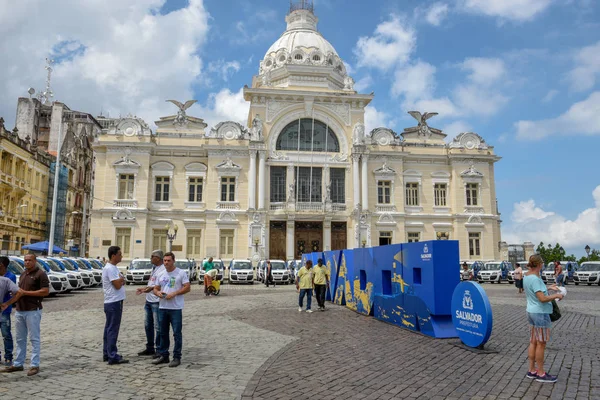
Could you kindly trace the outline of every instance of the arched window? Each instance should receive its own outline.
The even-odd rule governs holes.
[[[340,152],[340,148],[338,140],[333,130],[324,123],[320,121],[308,118],[294,121],[287,125],[281,132],[276,143],[276,150],[292,150],[323,152]],[[298,140],[298,133],[301,134]],[[313,120],[314,122],[314,130],[313,127]]]

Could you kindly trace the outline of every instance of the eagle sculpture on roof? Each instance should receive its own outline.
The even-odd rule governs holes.
[[[193,104],[197,102],[197,100],[189,100],[184,103],[186,104],[182,104],[181,102],[174,100],[166,100],[166,102],[170,102],[177,106],[179,110],[175,119],[173,123],[175,124],[182,125],[186,123],[187,121],[187,115],[185,111],[186,110],[192,106]]]
[[[439,114],[436,112],[428,112],[422,113],[418,111],[409,111],[408,113],[419,122],[417,127],[419,134],[427,137],[431,136],[432,130],[428,125],[426,121],[430,118]],[[433,129],[436,132],[442,132],[433,128]]]

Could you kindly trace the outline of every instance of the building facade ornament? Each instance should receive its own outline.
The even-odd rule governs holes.
[[[399,144],[401,140],[400,136],[395,132],[388,128],[380,127],[372,130],[367,136],[367,138],[371,138],[371,142],[380,146],[387,146],[393,144]]]
[[[470,150],[476,149],[481,150],[487,150],[489,147],[485,141],[481,136],[476,133],[472,132],[463,132],[458,135],[448,146],[450,148],[462,148]]]
[[[341,104],[323,103],[319,103],[318,105],[327,109],[335,114],[342,121],[343,121],[346,126],[350,126],[351,122],[350,113],[350,104]]]
[[[359,122],[354,125],[353,130],[353,144],[356,145],[363,145],[365,142],[365,128],[363,123]]]
[[[188,120],[186,110],[192,106],[198,100],[189,100],[182,104],[181,102],[174,100],[166,100],[166,102],[170,102],[177,106],[179,110],[178,109],[177,115],[172,124],[181,126],[186,125]]]
[[[250,136],[246,128],[237,122],[231,121],[226,121],[218,123],[215,127],[213,127],[210,132],[209,137],[212,137],[229,140],[240,140],[245,139]]]
[[[252,121],[251,136],[251,140],[256,141],[262,141],[263,137],[263,123],[261,118],[260,117],[257,113]]]

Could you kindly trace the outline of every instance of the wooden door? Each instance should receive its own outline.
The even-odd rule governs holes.
[[[331,250],[342,250],[347,249],[347,226],[346,222],[332,222],[331,227],[332,225],[331,231],[332,229],[331,240]]]
[[[271,221],[270,224],[269,256],[270,259],[286,260],[286,221]]]
[[[297,222],[295,229],[295,256],[298,260],[303,254],[307,253],[323,251],[322,222]]]

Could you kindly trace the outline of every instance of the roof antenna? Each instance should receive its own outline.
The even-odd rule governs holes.
[[[54,64],[54,60],[46,57],[46,64],[45,68],[47,71],[46,89],[42,93],[38,94],[38,98],[42,104],[46,104],[50,103],[52,98],[54,97],[53,92],[51,89],[51,75],[53,70],[52,65]]]

